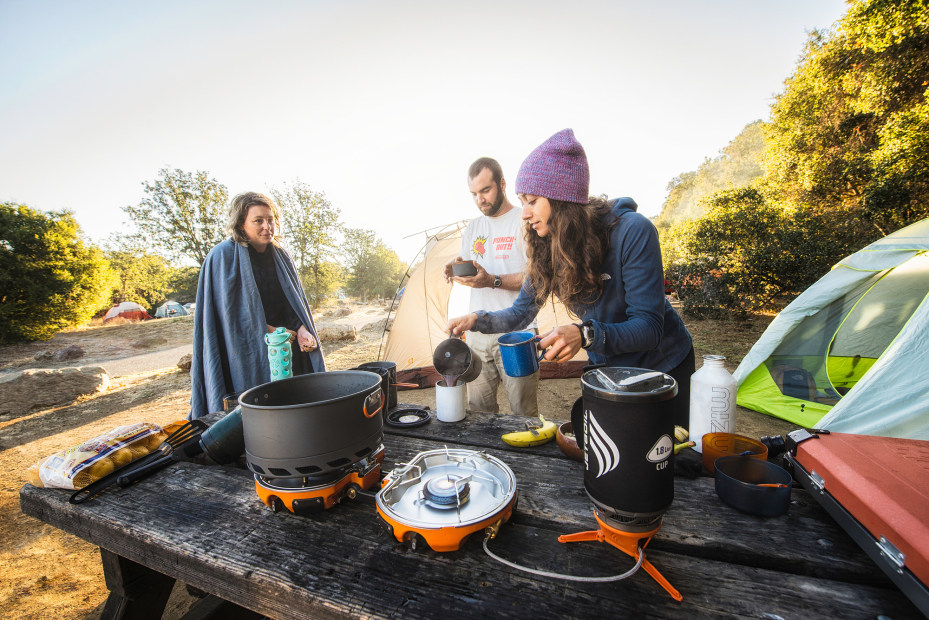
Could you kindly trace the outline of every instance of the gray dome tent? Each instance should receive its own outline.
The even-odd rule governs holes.
[[[811,428],[822,428],[846,433],[929,440],[929,323],[929,219],[924,219],[881,239],[847,257],[779,313],[733,374],[739,383],[737,404]]]
[[[155,318],[168,318],[189,315],[188,311],[180,303],[173,301],[167,301],[156,309]]]

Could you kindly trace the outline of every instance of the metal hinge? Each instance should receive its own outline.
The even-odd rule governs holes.
[[[825,480],[818,474],[813,470],[810,474],[810,478],[811,484],[815,487],[818,492],[823,492],[825,487]]]
[[[881,536],[878,543],[878,547],[881,553],[893,566],[898,573],[902,573],[905,565],[905,554],[898,549],[883,536]]]

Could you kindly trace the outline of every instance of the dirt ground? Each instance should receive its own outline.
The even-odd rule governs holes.
[[[0,616],[7,618],[98,618],[107,595],[97,547],[20,513],[18,496],[27,467],[40,459],[120,425],[140,421],[165,424],[184,418],[189,410],[190,376],[176,367],[176,360],[153,368],[154,352],[178,349],[192,342],[192,316],[114,325],[97,324],[57,334],[51,341],[0,347],[0,373],[33,367],[49,368],[96,364],[133,370],[125,375],[112,377],[108,390],[61,407],[0,415],[0,536],[5,540],[0,551]],[[322,343],[328,367],[334,371],[376,360],[387,307],[383,305],[344,304],[340,307],[323,308],[316,313],[317,327],[352,325],[358,330],[359,340],[346,344]],[[686,321],[694,337],[699,365],[701,354],[723,354],[732,372],[771,319],[762,317],[746,324],[712,321]],[[581,394],[578,379],[559,379],[540,382],[539,409],[550,420],[569,420],[571,403]],[[736,431],[754,437],[784,434],[795,427],[786,422],[739,408]],[[38,362],[34,356],[43,351],[54,352],[74,344],[85,350],[83,359],[67,363]],[[181,583],[176,588],[165,617],[179,618],[193,601]],[[399,402],[435,406],[434,389],[401,391]],[[505,397],[501,397],[501,411],[509,411]]]

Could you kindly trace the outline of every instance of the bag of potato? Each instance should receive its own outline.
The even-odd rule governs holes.
[[[149,453],[160,445],[168,435],[167,429],[151,423],[142,422],[118,427],[106,433],[43,459],[30,467],[27,473],[27,481],[37,487],[49,487],[69,489],[80,489],[119,468]]]

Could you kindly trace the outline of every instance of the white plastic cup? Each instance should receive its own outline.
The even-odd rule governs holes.
[[[704,364],[691,377],[691,387],[688,437],[696,443],[694,449],[702,454],[702,440],[704,435],[710,433],[735,433],[736,397],[737,383],[733,376],[726,370],[723,364],[725,357],[716,355],[704,355]]]
[[[437,420],[445,422],[455,422],[463,420],[466,414],[466,407],[467,397],[466,384],[458,384],[452,387],[446,385],[444,380],[440,380],[435,387]]]

